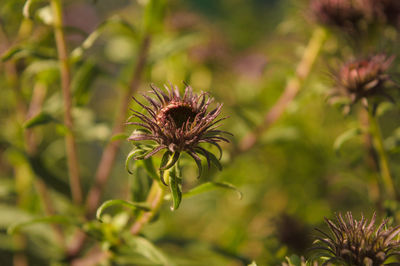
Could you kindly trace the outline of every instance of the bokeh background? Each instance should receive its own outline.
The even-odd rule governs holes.
[[[314,32],[322,29],[311,18],[307,1],[283,0],[170,0],[162,1],[165,8],[160,21],[154,25],[148,58],[138,92],[148,92],[150,82],[161,88],[168,81],[184,89],[183,81],[189,83],[196,92],[207,91],[219,102],[224,103],[223,114],[229,116],[222,128],[233,133],[230,144],[223,144],[223,172],[212,168],[197,181],[194,162],[184,169],[183,191],[210,180],[231,182],[244,194],[241,200],[230,190],[215,190],[184,199],[178,211],[171,211],[166,201],[156,221],[141,232],[178,265],[246,265],[254,261],[259,265],[278,265],[290,254],[307,255],[312,242],[315,227],[325,228],[324,217],[332,218],[336,212],[352,211],[357,218],[363,213],[368,217],[383,208],[379,203],[379,189],[376,167],[371,159],[368,138],[360,136],[351,139],[335,150],[334,143],[341,134],[366,120],[365,113],[356,108],[346,117],[337,106],[329,105],[328,94],[333,85],[331,72],[351,50],[346,43],[329,32],[312,69],[295,98],[286,106],[283,115],[260,135],[258,142],[249,150],[235,153],[242,139],[262,123],[264,115],[274,106],[290,80],[296,76],[296,69]],[[29,103],[35,90],[43,90],[43,109],[62,122],[62,99],[53,32],[45,19],[51,19],[47,1],[35,1],[30,8],[31,20],[23,17],[24,0],[1,0],[0,5],[0,51],[4,60],[0,65],[0,265],[18,265],[18,256],[24,256],[29,265],[62,265],[62,249],[54,243],[54,236],[48,224],[29,225],[19,236],[6,234],[7,228],[13,223],[45,215],[38,179],[48,186],[48,196],[54,205],[55,213],[69,216],[80,215],[81,208],[70,203],[68,189],[62,185],[68,183],[62,125],[56,122],[47,123],[34,128],[42,170],[52,178],[44,180],[25,155],[23,106]],[[74,96],[73,114],[75,119],[79,161],[84,193],[89,190],[104,145],[109,140],[119,98],[130,79],[138,54],[138,38],[142,26],[146,0],[106,0],[88,1],[70,0],[63,1],[68,49],[71,53]],[[101,200],[120,198],[129,199],[134,192],[138,181],[125,170],[125,158],[133,146],[124,140]],[[395,172],[399,173],[395,146],[398,140],[396,129],[399,122],[399,113],[396,107],[387,110],[381,121],[388,149],[393,148],[390,157]],[[397,50],[391,41],[381,41],[376,49]],[[388,40],[393,40],[395,33],[391,29],[386,34]],[[127,134],[135,127],[127,126],[125,130]],[[94,32],[99,35],[88,41]],[[141,108],[132,102],[131,108]]]

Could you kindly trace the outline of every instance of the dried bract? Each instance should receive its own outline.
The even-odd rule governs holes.
[[[317,229],[323,236],[316,239],[314,249],[321,252],[317,255],[328,257],[327,264],[329,262],[341,265],[368,265],[375,266],[382,265],[388,258],[399,254],[400,244],[398,239],[400,231],[400,225],[393,228],[387,226],[387,219],[377,226],[375,225],[376,215],[373,215],[370,222],[362,216],[360,221],[354,220],[351,212],[347,212],[344,218],[341,214],[336,216],[336,222],[325,219],[330,230],[329,234]]]

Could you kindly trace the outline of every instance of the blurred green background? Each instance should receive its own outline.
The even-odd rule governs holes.
[[[379,196],[376,169],[369,156],[366,138],[357,137],[345,143],[338,152],[332,147],[337,137],[363,120],[363,113],[356,109],[349,116],[343,116],[341,110],[328,103],[327,94],[332,85],[330,70],[339,64],[333,57],[348,53],[349,48],[340,40],[329,34],[310,74],[304,82],[298,95],[288,105],[282,117],[262,134],[258,143],[251,150],[232,156],[232,152],[248,132],[261,123],[264,115],[276,102],[290,79],[294,77],[296,68],[317,25],[310,19],[307,1],[279,0],[169,0],[164,2],[165,9],[158,24],[153,22],[150,51],[139,91],[148,92],[150,82],[160,87],[169,82],[184,88],[183,80],[191,85],[196,92],[207,91],[219,102],[224,103],[223,114],[231,117],[223,123],[223,129],[234,133],[231,144],[224,144],[223,171],[211,168],[200,180],[196,180],[196,166],[184,168],[184,191],[209,180],[231,182],[244,194],[241,200],[232,191],[216,190],[185,199],[177,211],[169,211],[170,202],[165,203],[157,220],[143,230],[143,234],[179,265],[246,265],[254,260],[259,265],[278,265],[290,254],[307,255],[312,242],[315,227],[324,228],[324,217],[333,217],[335,212],[353,211],[357,218],[362,212],[368,217],[378,208]],[[0,52],[7,60],[0,64],[0,120],[0,265],[18,265],[18,254],[24,256],[30,265],[62,265],[60,251],[47,224],[29,226],[19,237],[6,234],[7,227],[16,222],[45,215],[37,172],[24,151],[24,125],[26,118],[21,115],[21,108],[29,103],[35,90],[43,91],[43,109],[62,122],[62,100],[53,31],[45,22],[50,16],[47,1],[33,1],[29,11],[32,19],[23,18],[24,0],[1,0],[0,5]],[[90,186],[105,143],[110,137],[113,121],[123,86],[128,83],[137,57],[138,41],[143,24],[145,0],[82,1],[64,1],[65,31],[71,56],[74,96],[74,114],[83,188],[86,194]],[[80,215],[81,208],[70,204],[62,126],[55,121],[34,128],[41,169],[50,178],[42,180],[49,186],[49,196],[55,207],[55,213],[69,216]],[[131,198],[129,184],[139,182],[125,171],[124,161],[132,145],[124,140],[102,199]],[[381,119],[385,136],[389,138],[399,121],[399,113],[397,108],[388,111]],[[99,35],[85,47],[82,43],[94,32]],[[393,163],[399,158],[394,152],[391,157],[394,170],[399,167]],[[390,146],[397,141],[395,134],[386,142]],[[127,126],[125,130],[127,134],[135,127]],[[138,105],[132,103],[131,108],[138,109]]]

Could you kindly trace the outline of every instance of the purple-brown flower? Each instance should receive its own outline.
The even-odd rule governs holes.
[[[181,153],[185,152],[191,156],[195,161],[201,174],[201,156],[206,158],[208,166],[212,163],[219,164],[218,160],[213,153],[200,146],[203,142],[213,145],[218,148],[221,157],[222,151],[219,142],[229,142],[229,140],[221,135],[230,133],[218,129],[219,123],[227,117],[217,119],[221,111],[222,104],[217,104],[215,108],[210,111],[207,110],[213,100],[207,93],[203,92],[199,94],[195,94],[190,86],[186,86],[183,96],[180,95],[178,87],[170,85],[170,87],[165,86],[166,90],[165,92],[155,86],[151,86],[153,97],[144,94],[143,97],[147,100],[147,104],[142,103],[134,98],[137,103],[146,110],[147,115],[133,110],[134,113],[131,118],[138,118],[141,122],[130,122],[129,124],[140,126],[140,130],[135,130],[128,139],[134,141],[152,141],[156,143],[142,158],[147,159],[163,149],[166,150],[164,154],[173,158],[171,162],[167,165],[162,165],[160,169],[161,170],[171,167],[177,162]]]
[[[324,265],[330,262],[336,265],[363,265],[380,266],[391,257],[399,254],[400,246],[399,238],[400,226],[392,227],[387,226],[387,220],[382,221],[378,226],[375,225],[376,215],[373,215],[370,222],[362,216],[359,221],[353,219],[351,212],[347,212],[344,218],[340,213],[336,217],[336,221],[325,219],[330,231],[329,234],[317,229],[323,236],[317,238],[314,249],[321,252],[317,255],[329,258]],[[396,262],[400,262],[397,258]]]
[[[338,92],[349,97],[352,103],[354,103],[361,99],[373,97],[379,95],[389,97],[387,93],[386,94],[387,82],[391,80],[388,71],[390,66],[394,59],[394,56],[388,56],[384,54],[378,54],[366,58],[348,62],[344,64],[338,73],[337,78],[337,88]]]
[[[320,23],[324,25],[336,27],[341,29],[347,32],[353,31],[358,29],[361,21],[365,19],[367,16],[366,10],[364,9],[363,0],[312,0],[310,7],[312,13],[315,19]]]

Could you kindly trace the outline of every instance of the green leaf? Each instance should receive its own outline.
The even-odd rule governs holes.
[[[125,167],[129,174],[133,174],[134,173],[130,170],[129,165],[130,160],[141,160],[150,150],[145,146],[138,146],[140,145],[136,146],[135,147],[128,155],[125,162]]]
[[[125,140],[129,137],[124,133],[118,133],[120,134],[116,134],[111,137],[110,142],[112,142],[121,140]]]
[[[31,6],[32,6],[34,2],[40,2],[37,0],[27,0],[24,5],[23,8],[22,12],[24,17],[28,19],[32,19],[34,17],[31,14]]]
[[[53,223],[62,224],[77,225],[78,227],[79,223],[78,222],[73,220],[69,217],[60,215],[56,215],[52,216],[37,218],[27,221],[24,222],[20,222],[10,226],[7,231],[8,234],[13,234],[19,231],[23,227],[39,223],[48,223],[52,224]]]
[[[135,202],[131,202],[124,200],[119,199],[115,199],[113,200],[109,200],[103,203],[97,210],[96,214],[96,218],[100,221],[102,221],[101,219],[101,215],[102,215],[105,209],[111,207],[111,206],[120,205],[131,208],[132,209],[139,209],[145,211],[150,211],[150,207],[145,203]]]
[[[165,13],[166,1],[164,0],[149,0],[146,6],[144,13],[144,24],[145,32],[152,33],[157,32],[162,27],[162,23]]]
[[[175,265],[172,261],[170,261],[168,257],[148,240],[142,237],[137,236],[133,236],[129,234],[123,236],[124,241],[127,243],[128,247],[125,252],[131,256],[135,253],[142,255],[156,265],[172,266]],[[120,256],[122,252],[118,252],[119,250],[116,251],[117,255]],[[121,248],[120,251],[123,251]]]
[[[333,147],[336,153],[338,153],[340,150],[343,144],[353,138],[361,134],[362,132],[362,130],[361,129],[357,127],[358,128],[352,128],[346,131],[337,137],[334,143]]]
[[[164,185],[168,185],[167,184],[165,181],[164,176],[164,172],[166,171],[162,170],[164,166],[168,164],[170,157],[172,154],[172,152],[168,151],[166,151],[163,155],[163,156],[161,160],[159,171],[160,171],[160,179]]]
[[[227,182],[206,182],[190,190],[183,195],[185,199],[186,198],[191,197],[211,190],[220,188],[229,189],[235,191],[237,194],[239,199],[243,198],[242,197],[242,193],[232,184]]]
[[[1,60],[4,62],[5,62],[11,59],[16,55],[19,53],[20,53],[25,50],[23,48],[16,46],[18,47],[13,47],[8,50],[2,54]]]
[[[28,120],[23,124],[23,127],[27,129],[30,128],[32,128],[41,125],[47,124],[51,122],[59,122],[49,114],[47,113],[42,112],[40,113]]]
[[[142,162],[144,168],[149,176],[153,179],[158,181],[159,179],[159,177],[156,170],[155,166],[154,166],[152,158],[150,157],[151,158],[145,159]]]
[[[130,36],[136,38],[138,37],[138,33],[136,29],[130,24],[121,18],[116,16],[105,21],[98,26],[97,29],[92,32],[84,41],[80,46],[76,48],[72,51],[71,56],[74,60],[81,58],[84,52],[92,47],[96,41],[103,33],[108,27],[113,25],[125,30],[124,32],[128,34]]]
[[[169,186],[171,193],[173,202],[173,206],[171,206],[171,210],[175,210],[178,209],[182,199],[182,193],[180,187],[180,179],[177,175],[176,171],[176,167],[175,167],[170,170],[167,171],[169,175]]]

